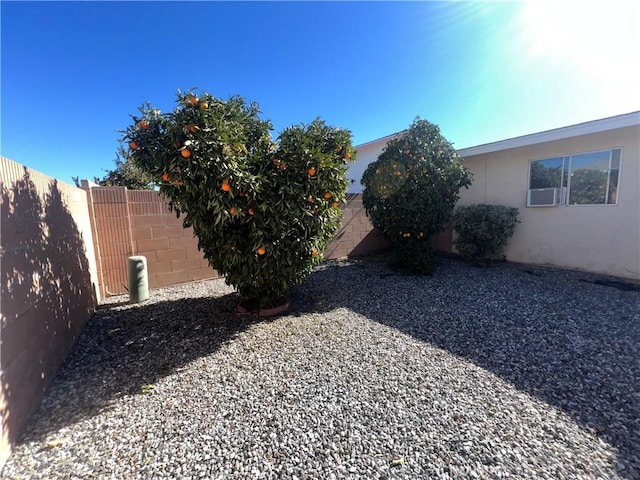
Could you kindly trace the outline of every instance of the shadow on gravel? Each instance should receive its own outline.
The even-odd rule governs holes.
[[[211,354],[256,320],[249,317],[239,317],[234,314],[235,296],[229,294],[221,297],[189,298],[171,301],[149,302],[132,306],[102,306],[88,323],[47,393],[37,412],[33,415],[20,441],[37,440],[52,432],[93,416],[122,396],[140,394],[145,391],[145,386],[151,384],[199,358]],[[31,431],[37,432],[38,437],[31,437]]]
[[[640,478],[640,292],[622,290],[582,281],[570,272],[542,269],[536,277],[509,263],[482,268],[470,267],[457,260],[442,258],[433,277],[409,277],[396,274],[383,262],[358,262],[317,271],[297,292],[293,306],[299,313],[347,308],[372,320],[391,327],[464,358],[497,375],[520,390],[564,411],[578,424],[618,449],[618,468],[622,478]]]

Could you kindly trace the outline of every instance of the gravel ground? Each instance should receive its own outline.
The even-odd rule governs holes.
[[[640,291],[625,291],[579,273],[506,264],[477,269],[452,259],[442,259],[434,277],[399,276],[379,259],[328,263],[320,268],[294,294],[290,313],[268,321],[235,316],[233,292],[219,280],[180,286],[152,292],[152,299],[138,306],[125,305],[126,298],[114,297],[93,316],[1,473],[6,479],[106,478],[367,478],[526,478],[547,479],[640,478]]]

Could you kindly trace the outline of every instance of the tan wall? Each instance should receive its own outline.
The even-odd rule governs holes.
[[[462,190],[460,204],[486,203],[516,206],[520,212],[517,229],[505,252],[509,261],[544,265],[546,264],[640,280],[640,131],[637,126],[619,129],[485,154],[465,157],[464,162],[474,173],[474,182],[469,190]],[[618,205],[582,205],[526,208],[526,201],[530,161],[545,158],[606,149],[621,146],[623,150],[620,176]]]
[[[324,259],[333,259],[350,256],[363,256],[387,249],[390,245],[381,232],[373,228],[366,215],[362,202],[362,196],[357,194],[347,194],[347,199],[346,203],[343,207],[343,216],[342,225],[332,242],[328,245],[324,255]]]
[[[128,286],[127,258],[132,255],[144,255],[147,259],[150,288],[157,288],[180,283],[218,277],[217,272],[210,267],[197,247],[197,241],[191,228],[183,228],[181,219],[169,210],[167,201],[157,192],[129,190],[124,187],[95,187],[90,189],[90,196],[92,200],[100,268],[100,287],[106,295],[126,293]]]
[[[157,288],[192,281],[219,277],[217,272],[210,267],[197,247],[197,241],[191,228],[182,228],[182,220],[169,210],[168,204],[158,192],[128,190],[123,187],[94,187],[90,189],[91,206],[94,216],[96,247],[100,276],[99,285],[104,295],[125,293],[128,283],[127,260],[130,255],[144,255],[147,259],[150,288]],[[343,223],[340,230],[325,252],[325,259],[333,259],[348,256],[360,256],[382,250],[389,246],[380,232],[374,230],[365,213],[360,195],[349,195],[343,210]]]
[[[37,407],[46,388],[53,378],[96,305],[97,274],[86,192],[24,167],[0,156],[1,261],[0,358],[1,391],[0,396],[0,414],[2,418],[0,446],[0,465],[2,465],[31,412]]]

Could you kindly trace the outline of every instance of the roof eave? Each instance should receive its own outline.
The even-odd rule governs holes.
[[[385,145],[390,140],[406,132],[408,130],[403,130],[398,132],[370,141],[360,144],[354,147],[355,148],[357,149],[367,147],[371,145],[379,143],[383,143]]]
[[[470,147],[457,150],[457,153],[462,157],[484,154],[558,140],[596,133],[621,128],[640,125],[640,111],[629,113],[550,130],[485,144]]]

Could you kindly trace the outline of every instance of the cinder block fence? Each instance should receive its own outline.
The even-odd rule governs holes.
[[[181,219],[169,210],[167,201],[158,192],[129,190],[124,187],[99,187],[89,188],[85,183],[89,196],[93,218],[94,243],[97,256],[100,292],[105,296],[125,293],[128,283],[127,258],[132,255],[144,255],[147,259],[150,289],[181,283],[218,277],[217,272],[210,268],[197,247],[197,241],[191,228],[183,228]]]
[[[191,228],[183,228],[181,219],[169,210],[167,200],[157,192],[128,190],[124,187],[90,187],[85,183],[89,200],[89,210],[92,216],[94,247],[97,254],[98,286],[102,296],[125,293],[128,283],[127,258],[132,255],[144,255],[147,259],[150,288],[158,288],[175,284],[218,277],[217,272],[210,267],[197,247],[197,241]],[[343,223],[340,230],[325,252],[325,258],[332,259],[349,256],[362,256],[388,248],[388,244],[379,231],[373,229],[364,211],[360,194],[349,194],[343,209]]]
[[[94,309],[99,299],[97,285],[98,279],[87,195],[85,191],[58,181],[0,156],[0,238],[1,248],[0,271],[1,285],[0,320],[1,324],[0,339],[0,469],[9,454],[10,447],[17,439],[31,413],[38,405],[46,388],[52,380]]]

